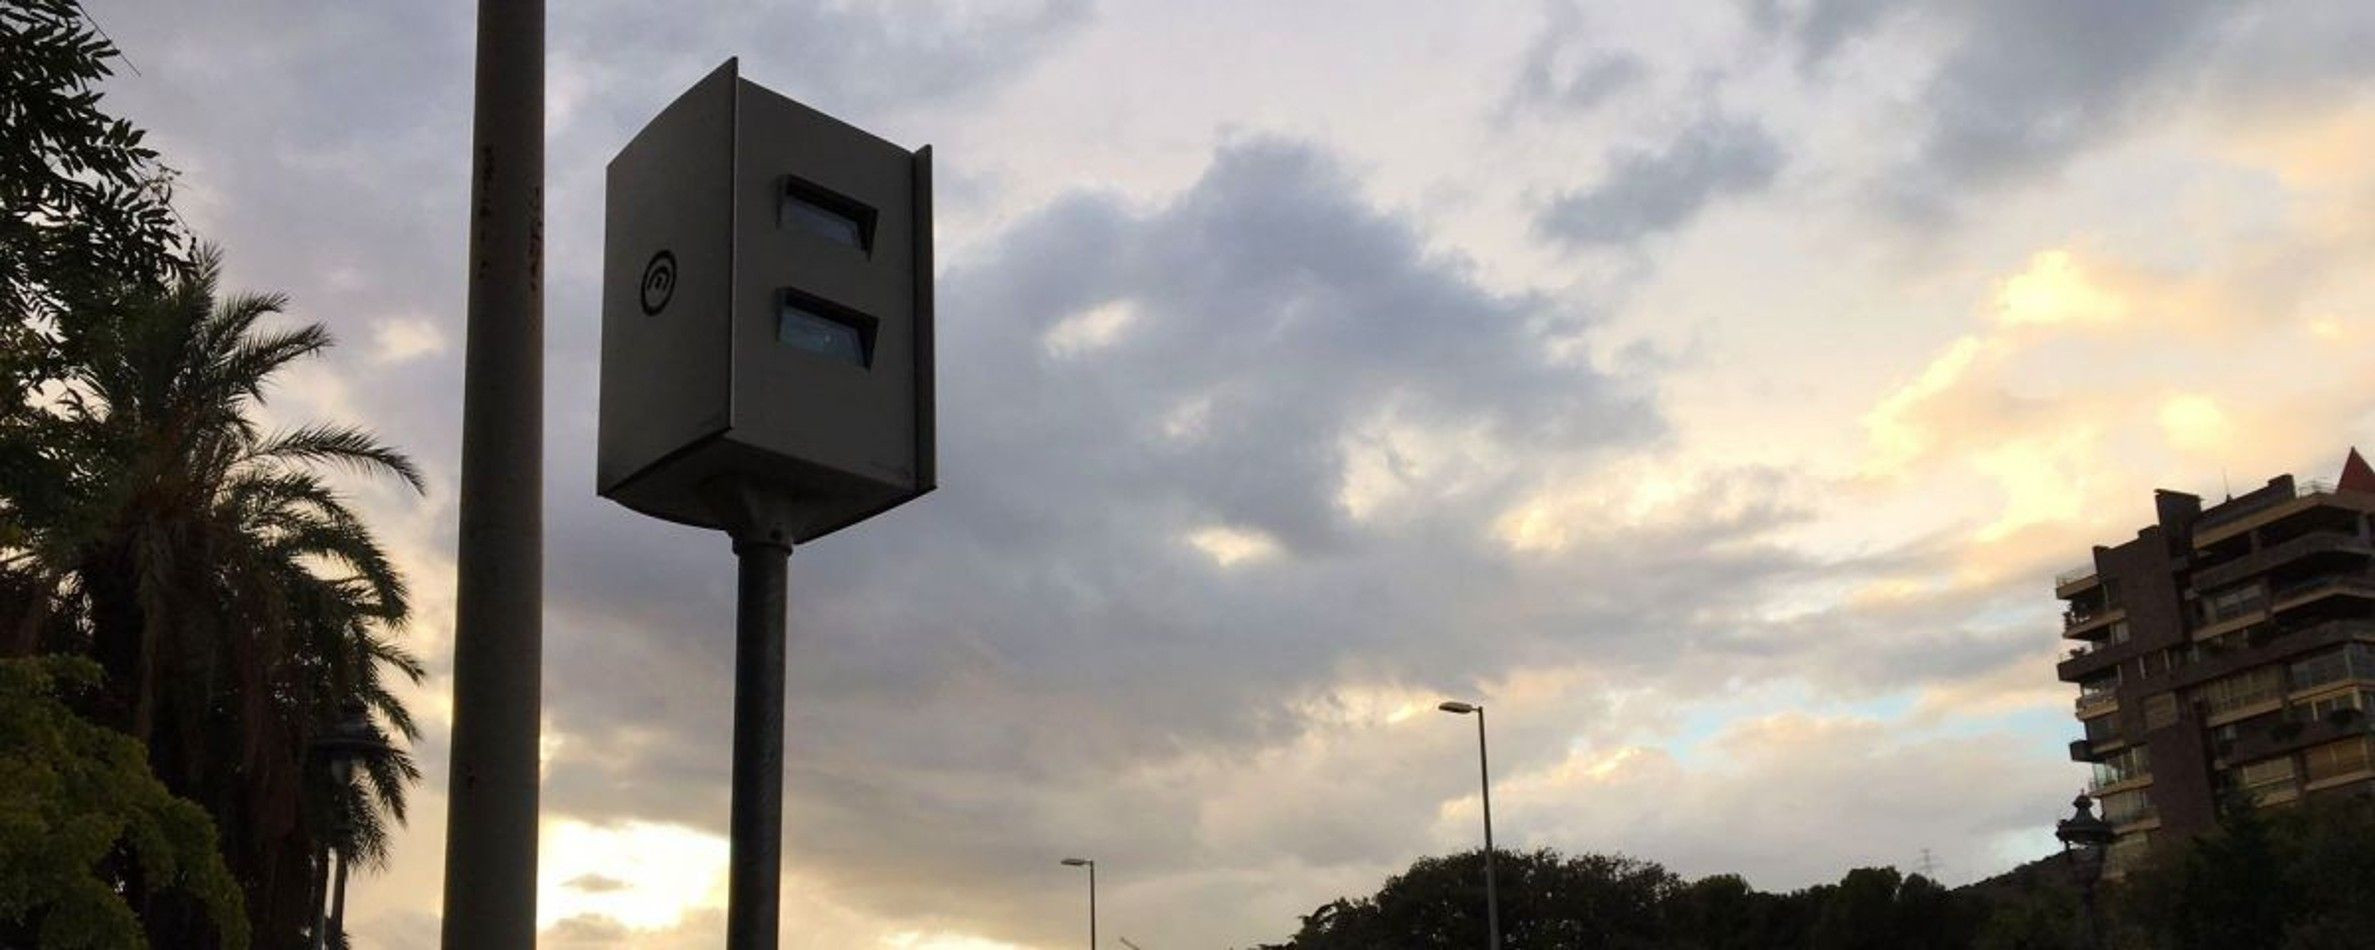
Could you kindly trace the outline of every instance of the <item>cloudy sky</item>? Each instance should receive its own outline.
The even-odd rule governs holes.
[[[603,165],[648,116],[730,55],[748,77],[909,146],[934,145],[939,186],[941,490],[794,555],[787,783],[786,946],[988,950],[1078,945],[1084,883],[1058,857],[1099,859],[1104,931],[1155,949],[1242,946],[1291,933],[1298,913],[1478,838],[1473,723],[1432,711],[1447,696],[1491,708],[1498,839],[1507,846],[1632,852],[1691,876],[1731,870],[1779,890],[1886,863],[1967,882],[2042,853],[2077,784],[2050,576],[2145,522],[2154,486],[2218,495],[2287,471],[2329,477],[2375,416],[2375,8],[2349,0],[1491,2],[1065,0],[584,1],[552,4],[549,81],[546,698],[540,917],[549,947],[714,947],[723,924],[733,569],[724,538],[639,517],[592,495]],[[410,642],[429,659],[417,810],[389,868],[355,880],[351,923],[364,947],[434,947],[444,825],[472,26],[468,3],[94,2],[133,66],[106,88],[185,174],[178,210],[227,250],[234,284],[285,291],[344,344],[272,393],[274,415],[364,421],[426,463],[428,497],[354,484],[422,591]]]

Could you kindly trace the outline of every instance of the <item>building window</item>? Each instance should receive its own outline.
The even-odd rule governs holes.
[[[2256,804],[2283,799],[2297,792],[2295,763],[2287,756],[2242,765],[2231,773],[2237,788]]]
[[[2288,677],[2294,690],[2307,689],[2330,683],[2338,682],[2348,677],[2347,657],[2341,649],[2334,649],[2290,664]]]
[[[2174,723],[2177,717],[2177,706],[2175,692],[2165,692],[2146,697],[2143,704],[2143,720],[2145,729],[2152,730],[2168,726]]]
[[[2091,743],[2100,744],[2118,740],[2120,736],[2116,715],[2105,715],[2084,720],[2084,730],[2086,739]]]
[[[2344,711],[2354,711],[2362,713],[2375,704],[2375,691],[2357,690],[2326,695],[2309,701],[2293,704],[2293,719],[2305,722],[2324,720]]]
[[[2375,756],[2371,756],[2370,741],[2365,735],[2307,748],[2303,754],[2306,778],[2311,783],[2369,771]]]
[[[2130,638],[2130,625],[2126,619],[2111,622],[2106,628],[2105,635],[2100,642],[2105,645],[2110,645],[2126,643]]]
[[[2213,718],[2263,703],[2281,700],[2284,679],[2282,668],[2271,665],[2212,681],[2199,688],[2197,699],[2203,704],[2206,716]]]
[[[2077,710],[2085,712],[2108,706],[2116,702],[2116,690],[2120,683],[2119,670],[2116,666],[2093,677],[2083,680],[2079,684],[2081,691],[2076,703]]]
[[[2095,764],[2093,768],[2093,782],[2096,789],[2144,778],[2150,776],[2148,748],[2144,746],[2135,746],[2114,754]]]
[[[2375,645],[2354,642],[2328,650],[2291,664],[2289,678],[2295,691],[2353,679],[2375,679]]]
[[[2099,800],[2105,821],[2116,826],[2150,819],[2156,816],[2147,789],[2134,789],[2103,796]]]
[[[2245,639],[2241,631],[2237,630],[2196,641],[2193,645],[2192,655],[2195,660],[2206,660],[2226,655],[2244,648]]]
[[[2215,592],[2204,597],[2201,602],[2202,622],[2207,625],[2217,623],[2256,611],[2264,607],[2266,603],[2265,591],[2256,582]]]
[[[2230,722],[2207,730],[2212,749],[2222,755],[2239,739],[2241,732],[2241,722]]]

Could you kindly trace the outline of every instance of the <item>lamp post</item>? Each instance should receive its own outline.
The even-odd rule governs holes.
[[[341,720],[311,740],[310,747],[327,764],[336,792],[330,804],[333,814],[332,841],[325,845],[325,874],[328,855],[334,851],[337,859],[334,883],[326,921],[318,903],[313,946],[318,950],[328,947],[328,934],[334,931],[341,934],[340,945],[344,946],[343,927],[343,910],[347,872],[350,859],[343,841],[352,831],[348,800],[361,760],[386,754],[391,746],[373,723],[364,704],[349,701],[343,708]]]
[[[1088,873],[1089,897],[1090,949],[1095,950],[1098,944],[1097,935],[1096,885],[1096,864],[1094,860],[1078,858],[1064,858],[1061,862],[1064,866],[1085,867]]]
[[[1485,849],[1484,860],[1488,931],[1488,950],[1499,950],[1501,942],[1497,911],[1497,897],[1494,872],[1494,851],[1490,802],[1489,760],[1487,754],[1485,715],[1484,706],[1458,701],[1444,701],[1437,707],[1443,711],[1459,715],[1474,714],[1477,718],[1480,783],[1482,790],[1482,803]]]
[[[2084,947],[2095,950],[2102,946],[2096,904],[2096,885],[2103,872],[2108,848],[2117,835],[2112,826],[2092,813],[2093,800],[2082,792],[2073,801],[2074,815],[2057,823],[2056,836],[2063,845],[2066,858],[2081,888]]]

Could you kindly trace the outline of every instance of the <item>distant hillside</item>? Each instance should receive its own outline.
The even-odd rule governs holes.
[[[2073,890],[2075,884],[2066,853],[2054,852],[2044,857],[2015,867],[2000,874],[1953,889],[1956,894],[1981,900],[1993,905],[1999,905],[2040,890]]]

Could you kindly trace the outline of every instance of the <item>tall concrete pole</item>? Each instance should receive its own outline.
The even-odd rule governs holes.
[[[454,707],[442,935],[445,948],[532,948],[535,943],[541,672],[543,302],[544,66],[544,0],[480,0],[478,14],[453,700]]]

